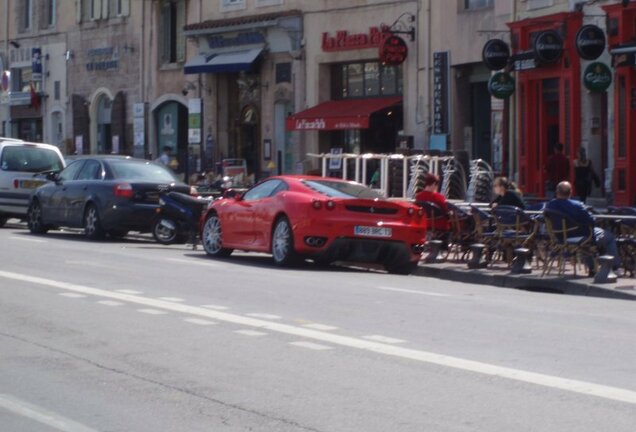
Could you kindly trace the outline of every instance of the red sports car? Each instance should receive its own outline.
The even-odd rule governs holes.
[[[426,219],[421,208],[407,202],[391,201],[385,199],[375,191],[358,183],[325,177],[285,175],[266,179],[239,196],[217,200],[212,203],[202,217],[201,224],[203,246],[208,255],[216,257],[229,256],[234,249],[270,253],[277,265],[290,265],[305,258],[310,258],[320,263],[329,263],[337,261],[380,263],[391,273],[407,274],[413,271],[420,259],[426,235]]]

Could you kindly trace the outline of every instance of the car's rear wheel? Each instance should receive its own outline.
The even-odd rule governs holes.
[[[206,221],[203,228],[202,241],[204,249],[209,256],[218,257],[228,257],[233,251],[233,249],[223,248],[223,235],[220,218],[216,214],[212,214]]]
[[[276,221],[272,235],[272,255],[275,263],[280,266],[287,266],[296,264],[300,261],[298,254],[295,252],[294,247],[293,232],[288,219],[283,216]]]
[[[87,238],[91,240],[96,240],[103,239],[105,233],[102,227],[99,215],[97,208],[94,204],[89,204],[85,210],[84,219],[84,233]]]
[[[6,223],[8,219],[7,217],[1,217],[0,215],[0,228],[4,227],[4,226]]]
[[[29,229],[32,234],[44,234],[48,231],[48,227],[43,224],[42,219],[42,209],[40,204],[38,200],[33,200],[28,209],[27,214],[27,225]]]

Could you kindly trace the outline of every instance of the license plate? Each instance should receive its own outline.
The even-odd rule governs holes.
[[[20,187],[24,189],[33,189],[38,187],[44,184],[44,182],[43,181],[33,180],[21,180],[20,183]]]
[[[386,238],[392,236],[392,229],[390,228],[379,227],[365,226],[354,226],[354,234],[358,236],[373,237],[382,237]]]

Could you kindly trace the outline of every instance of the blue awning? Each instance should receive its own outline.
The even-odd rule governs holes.
[[[205,54],[198,55],[186,62],[184,69],[184,74],[215,73],[228,73],[245,71],[249,70],[262,51],[262,48],[251,48],[253,49],[238,51],[221,53]]]

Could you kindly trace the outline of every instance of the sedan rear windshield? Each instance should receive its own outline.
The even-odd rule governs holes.
[[[56,151],[50,149],[33,146],[6,146],[3,151],[0,163],[0,168],[6,171],[10,171],[34,173],[48,171],[58,171],[64,169],[63,162]]]
[[[157,164],[149,162],[144,162],[125,160],[120,161],[110,161],[109,164],[115,179],[132,181],[155,182],[168,182],[170,183],[178,181],[174,174],[166,168]]]
[[[382,199],[385,199],[380,193],[370,188],[360,184],[355,183],[325,180],[306,180],[302,182],[313,190],[329,197],[344,198]]]

